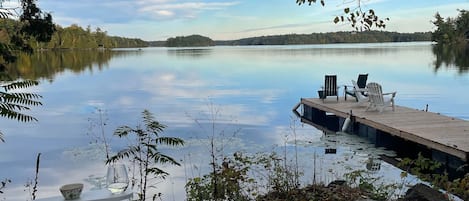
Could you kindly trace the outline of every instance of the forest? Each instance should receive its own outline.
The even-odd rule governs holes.
[[[215,45],[220,46],[255,45],[291,45],[314,44],[348,43],[365,43],[388,42],[401,42],[424,41],[431,41],[433,33],[429,32],[403,33],[380,31],[364,31],[362,32],[337,32],[321,33],[299,34],[276,35],[245,38],[234,40],[216,40],[214,41],[210,38],[198,35],[182,36],[171,38],[165,41],[153,41],[149,42],[149,46],[165,47],[182,47],[211,46]]]
[[[191,35],[189,36],[180,36],[172,38],[167,39],[165,45],[165,46],[170,47],[187,47],[214,46],[215,42],[211,39],[207,37],[199,35]]]
[[[33,39],[28,41],[29,45],[34,49],[84,49],[107,48],[121,48],[144,47],[148,47],[148,42],[139,39],[114,36],[109,36],[106,31],[104,31],[98,27],[93,31],[90,26],[83,28],[74,24],[68,27],[62,27],[58,25],[55,25],[55,31],[49,42],[39,42]],[[0,19],[0,42],[5,43],[10,42],[10,36],[12,36],[19,30],[20,22],[10,19]]]
[[[129,48],[155,46],[176,47],[193,47],[212,46],[216,45],[220,46],[224,45],[228,46],[243,45],[290,45],[313,44],[352,43],[400,42],[423,41],[432,41],[432,32],[403,33],[382,31],[344,32],[314,33],[308,34],[291,34],[253,37],[234,40],[217,40],[215,41],[208,37],[197,35],[170,37],[165,41],[145,41],[141,39],[120,37],[116,36],[109,36],[106,31],[99,28],[93,30],[89,27],[83,28],[75,24],[68,27],[62,27],[55,24],[55,31],[49,42],[39,42],[33,39],[28,41],[29,45],[34,49],[85,49],[108,48]],[[14,32],[18,30],[19,25],[17,21],[6,19],[0,19],[2,22],[0,25],[0,42],[4,43],[10,41],[10,37]]]
[[[311,44],[320,44],[343,43],[365,43],[388,42],[401,42],[424,41],[431,41],[431,32],[402,33],[381,31],[364,31],[362,32],[338,32],[322,33],[300,34],[279,35],[255,37],[229,41],[216,41],[218,45],[288,45]]]

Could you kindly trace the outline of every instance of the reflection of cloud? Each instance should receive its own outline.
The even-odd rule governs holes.
[[[187,120],[182,120],[173,110],[183,110],[189,114],[193,114],[202,112],[205,113],[209,111],[207,104],[212,100],[219,99],[243,98],[259,100],[263,103],[270,103],[278,97],[280,92],[276,90],[266,89],[230,89],[225,86],[222,88],[213,85],[211,81],[200,78],[193,74],[157,73],[143,78],[142,90],[152,95],[151,100],[152,103],[171,103],[172,109],[167,107],[168,114],[173,116],[172,118],[167,116],[163,119],[167,121],[171,119],[174,121],[183,121],[187,123]],[[275,115],[276,111],[272,110],[268,110],[261,113],[256,111],[262,110],[259,108],[253,108],[254,104],[242,104],[238,103],[219,106],[220,112],[224,119],[229,119],[236,120],[238,124],[255,125],[265,125],[269,120],[269,116]],[[191,102],[189,108],[186,100],[202,100],[200,101]],[[209,97],[211,100],[204,101]],[[217,101],[216,104],[223,104]],[[218,85],[221,81],[217,81]]]

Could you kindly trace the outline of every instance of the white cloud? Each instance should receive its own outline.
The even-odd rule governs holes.
[[[158,10],[153,12],[155,13],[155,14],[159,16],[170,17],[174,16],[175,15],[174,12],[168,11],[170,10]]]
[[[207,10],[221,10],[226,8],[232,6],[239,4],[239,2],[217,2],[213,3],[199,2],[190,2],[176,3],[172,3],[172,1],[164,0],[152,0],[148,1],[142,1],[138,2],[139,6],[139,12],[144,13],[150,13],[154,17],[158,19],[171,17],[171,18],[175,17],[188,18],[193,18],[197,17],[197,14]]]
[[[224,9],[224,8],[238,4],[238,2],[233,2],[213,3],[193,2],[188,2],[186,3],[172,3],[174,4],[166,3],[160,4],[156,3],[148,4],[142,4],[143,8],[140,10],[145,11],[150,11],[156,9],[181,9],[185,10],[187,9],[208,10],[215,10]]]

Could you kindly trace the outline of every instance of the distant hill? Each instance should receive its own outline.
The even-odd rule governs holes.
[[[181,36],[173,38],[170,38],[166,40],[166,46],[169,47],[190,47],[209,46],[214,46],[215,42],[211,39],[207,37],[199,35],[192,35],[188,36]]]
[[[276,35],[245,38],[236,40],[221,40],[213,41],[215,45],[219,46],[252,45],[287,45],[310,44],[321,44],[344,43],[366,43],[389,42],[401,42],[424,41],[431,41],[431,32],[400,33],[396,32],[376,31],[367,31],[363,32],[336,32],[322,33],[302,34],[298,34]],[[185,37],[170,38],[174,42],[179,40],[181,41],[175,43],[183,47],[182,43],[186,45],[191,44],[187,41],[191,38]],[[163,46],[178,47],[176,46],[167,45],[167,41],[151,41],[148,45],[153,46],[165,47]],[[211,41],[207,40],[204,46],[210,46],[206,44],[211,44]],[[182,39],[187,39],[184,43]],[[211,40],[209,37],[204,37],[206,38]]]
[[[365,43],[388,42],[401,42],[424,41],[431,41],[431,32],[402,33],[394,32],[372,31],[367,31],[365,32],[337,32],[323,33],[301,34],[276,35],[270,36],[253,37],[236,40],[216,41],[216,45],[287,45],[310,44],[322,44],[345,43]]]
[[[147,42],[150,47],[165,47],[166,45],[166,41],[149,41]]]

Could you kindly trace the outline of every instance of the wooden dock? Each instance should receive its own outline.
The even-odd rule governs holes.
[[[366,105],[359,105],[354,101],[340,99],[338,103],[336,100],[328,99],[324,100],[317,98],[301,98],[300,104],[323,111],[328,113],[332,113],[339,117],[345,118],[349,117],[351,110],[355,122],[366,125],[390,134],[427,147],[456,157],[467,163],[469,159],[469,121],[446,116],[431,112],[427,112],[397,105],[394,112],[391,107],[387,108],[381,113],[374,111],[366,111]],[[313,123],[301,118],[308,123]]]

